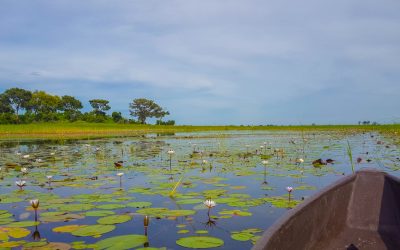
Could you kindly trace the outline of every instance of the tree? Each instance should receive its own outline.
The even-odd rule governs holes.
[[[89,100],[89,102],[93,109],[93,111],[96,115],[100,115],[105,116],[106,113],[104,112],[110,110],[111,107],[108,105],[109,101],[102,99],[91,99],[93,100]]]
[[[11,106],[17,116],[17,122],[19,121],[18,117],[19,115],[19,111],[22,109],[26,109],[31,98],[32,94],[30,91],[18,88],[9,88],[11,89],[7,89],[4,93],[6,99]]]
[[[57,119],[56,111],[60,109],[61,98],[58,96],[49,94],[44,91],[36,91],[32,93],[32,97],[29,103],[29,110],[34,113],[36,119],[39,120],[53,120]]]
[[[75,112],[83,108],[82,103],[74,97],[72,96],[65,95],[61,97],[60,106],[60,110],[65,111],[70,111],[68,112],[75,111]]]
[[[72,96],[65,95],[61,97],[60,105],[59,109],[63,111],[64,111],[64,118],[69,120],[72,121],[76,121],[81,115],[80,109],[84,108],[83,107],[81,102],[74,97]]]
[[[138,120],[141,124],[145,124],[147,118],[155,117],[156,118],[161,118],[165,116],[165,115],[169,115],[169,111],[164,111],[160,106],[153,101],[148,99],[142,98],[138,98],[140,99],[134,99],[132,103],[131,102],[129,106],[130,108],[130,115],[138,118]]]
[[[121,112],[116,112],[115,110],[112,114],[112,119],[115,120],[113,121],[117,123],[121,121],[122,119],[123,121],[123,118]]]
[[[0,94],[0,113],[13,113],[13,109],[9,101],[9,100],[5,94],[3,93],[4,94]]]

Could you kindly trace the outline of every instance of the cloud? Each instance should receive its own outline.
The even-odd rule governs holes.
[[[87,100],[99,96],[110,99],[115,109],[127,112],[127,103],[137,97],[146,97],[155,99],[166,106],[178,123],[218,124],[229,123],[274,123],[311,122],[322,112],[341,114],[337,117],[320,115],[319,122],[330,123],[355,122],[354,113],[364,114],[372,119],[384,119],[399,114],[391,105],[399,106],[400,102],[394,93],[399,90],[400,64],[400,33],[396,31],[400,23],[400,3],[396,1],[349,1],[341,0],[330,3],[312,0],[298,2],[288,1],[141,1],[75,1],[13,1],[3,1],[0,11],[0,90],[15,85],[22,87],[72,94]],[[336,104],[343,101],[352,101],[344,96],[351,96],[360,102],[351,109]],[[306,107],[307,111],[299,111],[299,107]]]

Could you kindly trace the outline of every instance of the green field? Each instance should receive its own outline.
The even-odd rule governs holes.
[[[96,123],[76,122],[74,123],[64,122],[62,123],[41,123],[14,125],[0,125],[0,139],[14,139],[18,138],[33,139],[80,139],[108,137],[137,136],[148,133],[168,133],[185,132],[208,131],[241,130],[289,130],[293,131],[341,130],[349,132],[372,131],[377,131],[389,134],[398,135],[400,132],[400,125],[340,125],[299,126],[189,126],[185,125],[177,126],[149,125],[126,124],[106,123]]]

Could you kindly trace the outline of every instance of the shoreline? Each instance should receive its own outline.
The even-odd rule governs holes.
[[[400,135],[400,124],[386,125],[332,125],[276,126],[235,126],[231,125],[223,126],[201,126],[179,125],[172,126],[160,125],[115,124],[113,123],[95,123],[78,122],[74,123],[40,123],[13,125],[9,124],[5,125],[0,125],[0,140],[27,139],[27,140],[44,139],[85,139],[123,137],[133,137],[153,133],[174,133],[197,132],[220,131],[287,131],[297,131],[301,132],[316,131],[334,131],[359,132],[376,131],[396,135]]]

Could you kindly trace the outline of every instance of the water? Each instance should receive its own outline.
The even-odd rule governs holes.
[[[32,242],[38,245],[65,243],[56,247],[92,248],[97,241],[120,235],[146,235],[149,239],[134,248],[149,247],[173,249],[187,249],[175,243],[178,239],[193,236],[210,236],[223,240],[224,244],[217,249],[249,249],[262,233],[289,209],[319,190],[352,171],[349,158],[346,152],[347,142],[350,143],[356,170],[365,167],[376,167],[399,177],[399,150],[390,139],[375,133],[320,132],[250,131],[186,133],[164,135],[150,134],[144,137],[93,140],[45,141],[16,141],[0,143],[0,162],[2,169],[0,173],[0,247],[12,246],[19,248],[32,246]],[[92,236],[79,237],[70,232],[53,232],[54,228],[69,225],[96,225],[101,217],[87,216],[86,212],[99,210],[132,217],[129,221],[118,224],[109,232]],[[15,238],[3,231],[14,221],[34,221],[34,212],[28,201],[36,198],[40,200],[38,215],[39,225],[24,227],[30,231],[28,235]],[[131,202],[147,202],[140,205],[173,210],[169,215],[134,207]],[[319,159],[333,159],[334,163],[317,168],[312,165],[312,161]],[[209,210],[202,203],[208,198],[215,200],[217,205]],[[14,183],[18,180],[25,180],[27,184],[21,191]],[[290,202],[286,189],[287,185],[294,187]],[[151,215],[148,227],[144,227],[145,214]],[[119,207],[105,209],[104,204],[115,204]],[[123,161],[123,166],[117,169],[114,164],[118,161]],[[28,168],[28,174],[21,174],[20,167]],[[304,164],[296,164],[296,158],[304,158]],[[170,193],[178,185],[176,193],[171,197]],[[171,149],[176,152],[171,156],[166,152]],[[274,149],[281,149],[282,154],[275,154]],[[262,160],[268,158],[268,164],[264,167]],[[50,182],[45,177],[49,175],[53,176]],[[120,178],[116,175],[120,172],[125,174]],[[60,212],[54,216],[47,212]],[[361,158],[361,162],[357,164],[357,158]],[[29,154],[28,158],[22,157]]]

